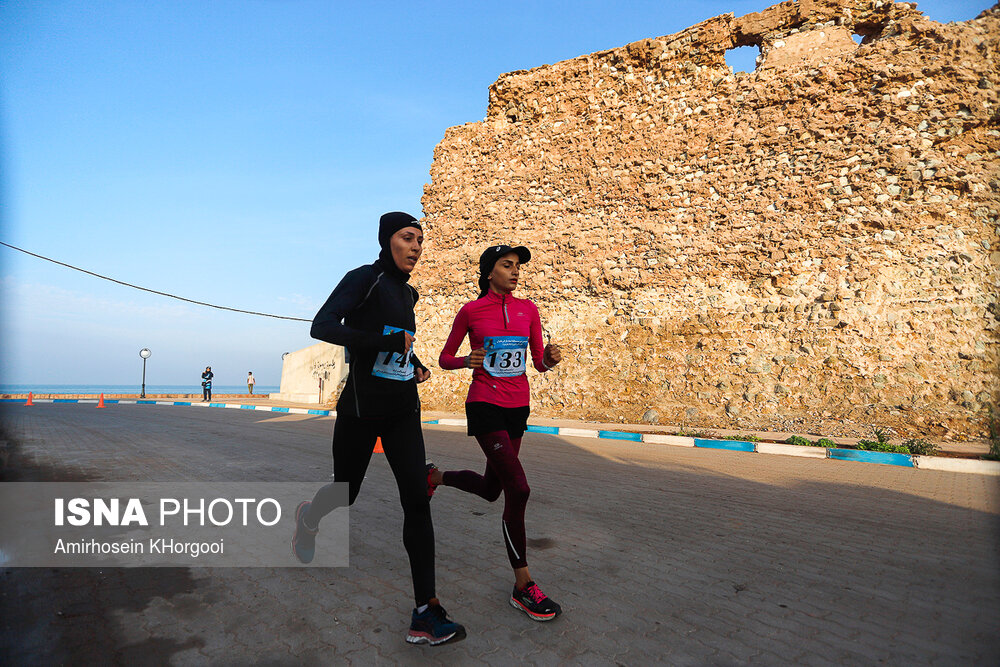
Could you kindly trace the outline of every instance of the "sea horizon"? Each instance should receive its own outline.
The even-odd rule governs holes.
[[[140,394],[142,390],[141,384],[0,384],[0,394],[102,394]],[[163,385],[145,384],[145,394],[202,394],[200,383],[179,385]],[[247,385],[223,385],[215,384],[212,390],[213,394],[247,394]],[[257,384],[254,389],[254,394],[263,394],[276,393],[280,390],[278,386]]]

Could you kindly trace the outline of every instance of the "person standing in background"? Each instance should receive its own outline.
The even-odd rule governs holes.
[[[248,372],[247,381],[248,390],[249,394],[253,395],[253,391],[255,383],[255,379],[253,375],[252,371]]]
[[[212,397],[212,380],[214,376],[210,366],[207,366],[205,370],[202,374],[203,401],[210,402]]]

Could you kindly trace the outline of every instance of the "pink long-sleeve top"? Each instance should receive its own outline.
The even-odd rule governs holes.
[[[474,369],[466,402],[486,402],[509,408],[528,406],[530,402],[530,389],[525,370],[526,366],[525,349],[530,350],[533,365],[538,372],[546,372],[540,318],[536,305],[530,300],[488,291],[485,296],[465,304],[457,314],[451,331],[439,358],[442,369],[453,370],[466,367],[464,358],[455,356],[464,338],[468,334],[472,350],[486,347],[487,353],[483,368]]]

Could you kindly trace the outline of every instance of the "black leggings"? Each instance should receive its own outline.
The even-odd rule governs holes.
[[[363,419],[339,413],[335,423],[332,448],[334,463],[334,483],[349,483],[349,504],[353,504],[358,495],[378,437],[381,437],[383,449],[396,481],[404,514],[403,541],[409,558],[416,606],[422,606],[435,596],[434,549],[434,535],[428,494],[424,444],[418,410],[410,415],[398,418],[376,419]],[[316,493],[305,519],[308,526],[318,526],[320,519],[337,508],[336,493],[332,484],[323,487]]]

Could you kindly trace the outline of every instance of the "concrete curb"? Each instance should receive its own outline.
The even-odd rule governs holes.
[[[915,467],[921,469],[938,470],[956,472],[984,474],[1000,476],[1000,461],[989,461],[923,456],[914,456]]]
[[[825,448],[772,443],[756,443],[747,441],[706,439],[660,434],[644,434],[634,432],[528,425],[527,432],[574,437],[592,438],[653,444],[755,453],[841,460],[931,470],[1000,476],[1000,461],[991,461],[924,456],[837,448]],[[225,408],[307,415],[336,417],[336,411],[332,410],[225,403],[206,403],[202,402],[106,399],[104,405],[127,404]],[[466,419],[443,418],[422,422],[429,425],[467,426]],[[34,403],[68,403],[91,404],[98,402],[92,399],[34,399]],[[0,403],[24,404],[24,399],[0,399]]]
[[[644,434],[632,432],[614,431],[561,427],[529,426],[527,432],[543,433],[555,435],[630,441],[654,444],[768,454],[851,461],[914,468],[1000,476],[1000,462],[911,455],[848,449],[803,446],[775,443],[756,443],[747,441],[706,439],[660,434]],[[466,426],[466,419],[440,419],[422,422],[431,425]]]

